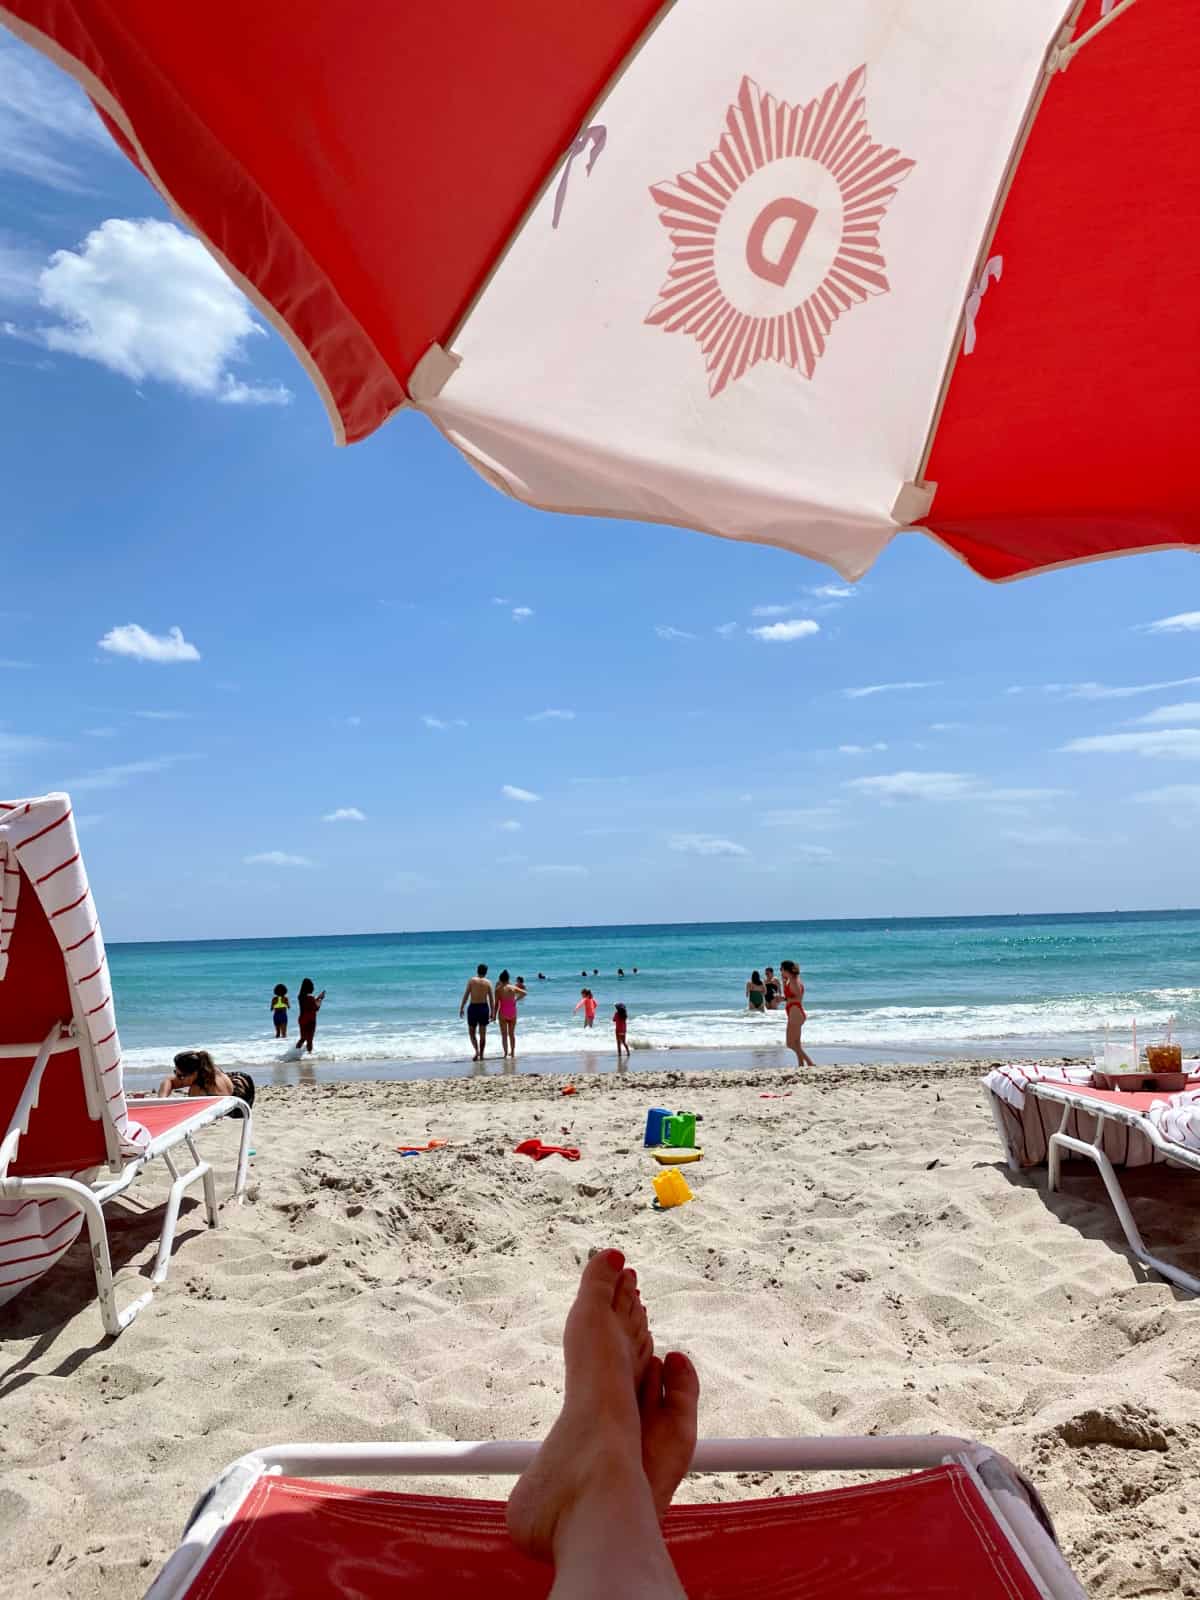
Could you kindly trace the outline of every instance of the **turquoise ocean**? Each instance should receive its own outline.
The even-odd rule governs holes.
[[[1136,1016],[1140,1038],[1159,1039],[1174,1016],[1174,1037],[1200,1047],[1200,910],[1008,917],[660,925],[387,934],[278,939],[113,944],[109,950],[125,1062],[136,1078],[161,1068],[177,1048],[207,1046],[222,1064],[272,1070],[280,1078],[296,1054],[275,1040],[267,1009],[274,984],[287,983],[293,1001],[305,975],[327,991],[313,1062],[319,1076],[421,1076],[467,1072],[470,1052],[457,1008],[466,978],[480,961],[524,977],[531,993],[520,1009],[519,1056],[529,1070],[543,1058],[612,1050],[611,1006],[620,998],[629,1008],[633,1067],[669,1065],[662,1051],[718,1052],[711,1065],[782,1061],[783,1014],[748,1014],[743,988],[750,971],[789,957],[799,961],[807,987],[805,1044],[817,1061],[909,1059],[953,1055],[993,1058],[1086,1053],[1102,1038],[1105,1024],[1124,1031]],[[595,1030],[587,1035],[573,1009],[585,981],[601,1002]],[[494,1029],[488,1054],[500,1056]]]

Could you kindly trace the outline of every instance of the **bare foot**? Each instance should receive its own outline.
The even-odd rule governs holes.
[[[690,1464],[696,1445],[699,1378],[690,1360],[680,1352],[671,1351],[663,1360],[654,1355],[647,1365],[639,1392],[643,1468],[660,1518],[668,1507]]]
[[[564,1329],[565,1391],[563,1409],[534,1460],[511,1493],[507,1511],[509,1532],[520,1549],[539,1560],[552,1561],[557,1527],[596,1480],[612,1484],[643,1475],[641,1465],[641,1425],[636,1396],[654,1349],[632,1269],[625,1268],[623,1255],[607,1249],[587,1264]]]

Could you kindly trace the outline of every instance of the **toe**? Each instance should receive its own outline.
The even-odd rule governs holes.
[[[623,1276],[624,1257],[621,1251],[610,1249],[601,1251],[591,1258],[583,1270],[580,1285],[580,1294],[595,1295],[603,1298],[611,1305]]]
[[[615,1287],[613,1306],[618,1316],[627,1320],[631,1318],[637,1298],[636,1287],[637,1283],[636,1274],[631,1268],[625,1268],[620,1274]]]
[[[652,1355],[647,1361],[639,1389],[639,1407],[643,1420],[643,1424],[657,1414],[662,1404],[662,1383],[663,1363],[661,1359]]]
[[[663,1363],[662,1381],[663,1407],[694,1434],[696,1423],[699,1393],[699,1379],[696,1370],[687,1356],[677,1351],[669,1352]]]
[[[652,1359],[654,1347],[652,1334],[647,1329],[641,1336],[635,1349],[634,1361],[635,1377],[640,1385]]]

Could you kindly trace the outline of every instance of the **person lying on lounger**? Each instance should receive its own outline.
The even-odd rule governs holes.
[[[550,1600],[609,1600],[615,1594],[647,1600],[685,1600],[659,1523],[688,1467],[696,1444],[699,1380],[691,1361],[679,1351],[657,1357],[634,1273],[618,1250],[600,1251],[586,1266],[564,1330],[565,1386],[563,1409],[531,1465],[519,1479],[507,1504],[507,1523],[512,1540],[526,1554],[556,1568]]]
[[[240,1099],[250,1106],[254,1103],[255,1085],[249,1074],[239,1071],[227,1073],[216,1066],[209,1052],[202,1050],[187,1050],[174,1055],[174,1073],[163,1079],[157,1090],[161,1097],[183,1089],[190,1097],[213,1096],[232,1096]]]

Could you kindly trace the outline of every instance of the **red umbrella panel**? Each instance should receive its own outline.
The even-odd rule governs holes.
[[[339,441],[362,439],[402,405],[421,409],[491,483],[545,509],[668,522],[799,551],[857,578],[901,527],[922,526],[990,579],[1133,550],[1200,545],[1200,516],[1189,480],[1199,386],[1200,304],[1189,283],[1200,254],[1200,35],[1192,0],[877,0],[605,1],[604,5],[335,6],[328,0],[165,6],[149,0],[9,0],[0,19],[80,79],[123,147],[298,352],[325,401]]]

